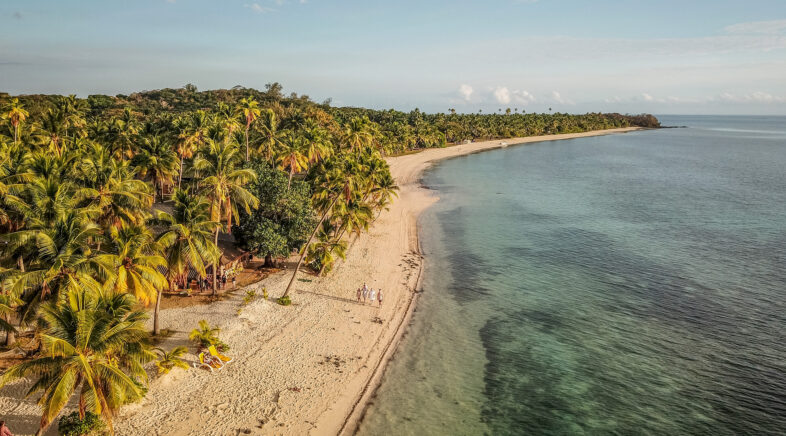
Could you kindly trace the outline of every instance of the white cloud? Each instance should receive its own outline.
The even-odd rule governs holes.
[[[739,23],[728,26],[724,28],[724,32],[731,34],[766,34],[770,35],[779,34],[786,31],[786,19],[780,20],[760,21]]]
[[[576,105],[574,104],[576,103],[569,99],[562,96],[561,93],[555,90],[556,91],[552,91],[551,96],[552,100],[557,103],[571,105]]]
[[[244,4],[244,7],[251,9],[253,12],[261,14],[264,13],[273,12],[274,10],[273,8],[262,6],[258,3],[254,3],[250,4]]]
[[[459,88],[459,92],[464,100],[469,102],[474,91],[472,87],[471,86],[466,84],[462,84]]]
[[[507,104],[511,102],[511,97],[510,92],[507,87],[498,86],[493,92],[495,98],[498,103],[503,104]]]
[[[786,102],[786,98],[778,96],[774,96],[771,94],[764,92],[758,91],[748,94],[738,95],[726,92],[719,95],[717,99],[721,101],[735,103],[764,103],[768,104],[775,103],[782,103]]]
[[[535,102],[536,100],[535,96],[525,90],[514,90],[512,94],[515,102],[525,105],[532,102]]]
[[[655,98],[651,95],[647,93],[642,93],[642,97],[645,101],[650,102],[655,101]]]

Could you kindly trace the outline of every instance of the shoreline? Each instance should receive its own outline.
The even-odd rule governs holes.
[[[318,277],[301,272],[292,294],[293,306],[283,307],[260,298],[245,306],[241,306],[242,292],[238,292],[226,299],[209,305],[167,309],[161,312],[162,326],[174,332],[160,346],[167,348],[188,344],[188,334],[202,318],[221,327],[221,338],[232,347],[226,354],[236,359],[224,369],[215,373],[196,370],[176,371],[151,381],[148,394],[140,403],[124,407],[113,423],[117,434],[185,435],[198,434],[262,434],[293,435],[354,434],[364,415],[406,330],[417,302],[424,261],[419,245],[417,221],[420,214],[438,200],[435,192],[420,185],[421,174],[437,161],[503,147],[500,139],[422,151],[386,159],[401,191],[388,210],[382,213],[367,233],[353,240],[345,261],[339,263],[328,277]],[[33,400],[22,398],[27,386],[26,382],[16,382],[0,390],[0,410],[8,411],[5,418],[17,433],[34,433],[41,413]],[[580,133],[506,139],[510,145],[569,139],[635,131],[641,128],[623,128]],[[288,271],[282,271],[241,290],[256,290],[259,296],[264,286],[272,299],[281,294],[289,279]],[[380,307],[357,303],[354,290],[365,282],[385,292],[384,305]],[[55,424],[45,434],[57,434]],[[189,354],[186,360],[195,361],[197,356]]]

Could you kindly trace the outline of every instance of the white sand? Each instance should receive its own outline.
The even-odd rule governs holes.
[[[202,370],[174,371],[151,382],[149,392],[142,403],[125,407],[114,423],[118,435],[222,435],[253,434],[299,435],[352,434],[367,401],[372,395],[411,315],[423,261],[419,253],[416,223],[419,214],[437,200],[433,193],[418,186],[419,174],[437,160],[500,147],[500,140],[435,149],[388,159],[392,173],[401,189],[390,210],[382,213],[369,232],[353,242],[347,256],[328,277],[319,278],[302,271],[299,277],[310,282],[297,281],[292,296],[294,306],[284,307],[260,299],[243,308],[238,316],[242,291],[229,300],[209,305],[162,311],[162,326],[177,332],[163,344],[165,348],[187,344],[187,334],[202,318],[222,327],[221,338],[232,347],[228,354],[236,360],[214,374]],[[0,390],[0,419],[5,419],[15,434],[34,434],[40,415],[32,400],[20,400],[25,383],[19,382]],[[384,306],[357,304],[355,290],[365,282],[371,287],[384,289]],[[585,133],[509,139],[507,144],[514,144],[592,136],[636,130],[629,128]],[[282,293],[290,277],[288,273],[279,273],[247,289],[266,286],[271,296],[276,297]]]

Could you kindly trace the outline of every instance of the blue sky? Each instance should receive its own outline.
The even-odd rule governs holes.
[[[195,83],[200,89],[228,88],[237,85],[259,88],[272,81],[283,83],[286,92],[306,93],[317,101],[332,97],[334,104],[381,108],[472,111],[516,107],[530,111],[557,110],[567,112],[603,111],[669,113],[786,114],[786,0],[591,1],[587,0],[423,0],[419,1],[283,0],[5,0],[0,3],[0,91],[19,93],[115,94]]]

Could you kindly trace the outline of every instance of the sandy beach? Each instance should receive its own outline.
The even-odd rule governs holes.
[[[300,274],[292,296],[294,305],[286,308],[261,298],[241,308],[242,291],[216,304],[162,310],[162,326],[176,332],[163,343],[164,348],[188,344],[187,335],[202,318],[221,327],[221,337],[232,349],[226,353],[236,359],[219,372],[176,370],[151,382],[149,392],[141,403],[125,407],[115,421],[115,432],[120,435],[235,435],[239,434],[314,435],[352,434],[384,372],[384,368],[406,328],[417,299],[423,260],[418,248],[417,221],[419,214],[437,200],[433,193],[418,184],[421,172],[438,160],[501,147],[501,140],[495,140],[435,149],[387,159],[400,190],[389,211],[383,212],[368,232],[352,242],[346,258],[328,277],[317,277],[305,271]],[[33,400],[21,400],[27,384],[19,382],[0,390],[0,410],[15,434],[34,434],[40,417],[38,408]],[[508,139],[506,143],[517,144],[628,132],[639,128],[625,128],[584,133]],[[245,289],[260,289],[266,287],[271,297],[280,296],[290,276],[283,271]],[[357,303],[354,291],[365,282],[370,287],[384,290],[383,306]],[[56,423],[47,434],[56,434]]]

